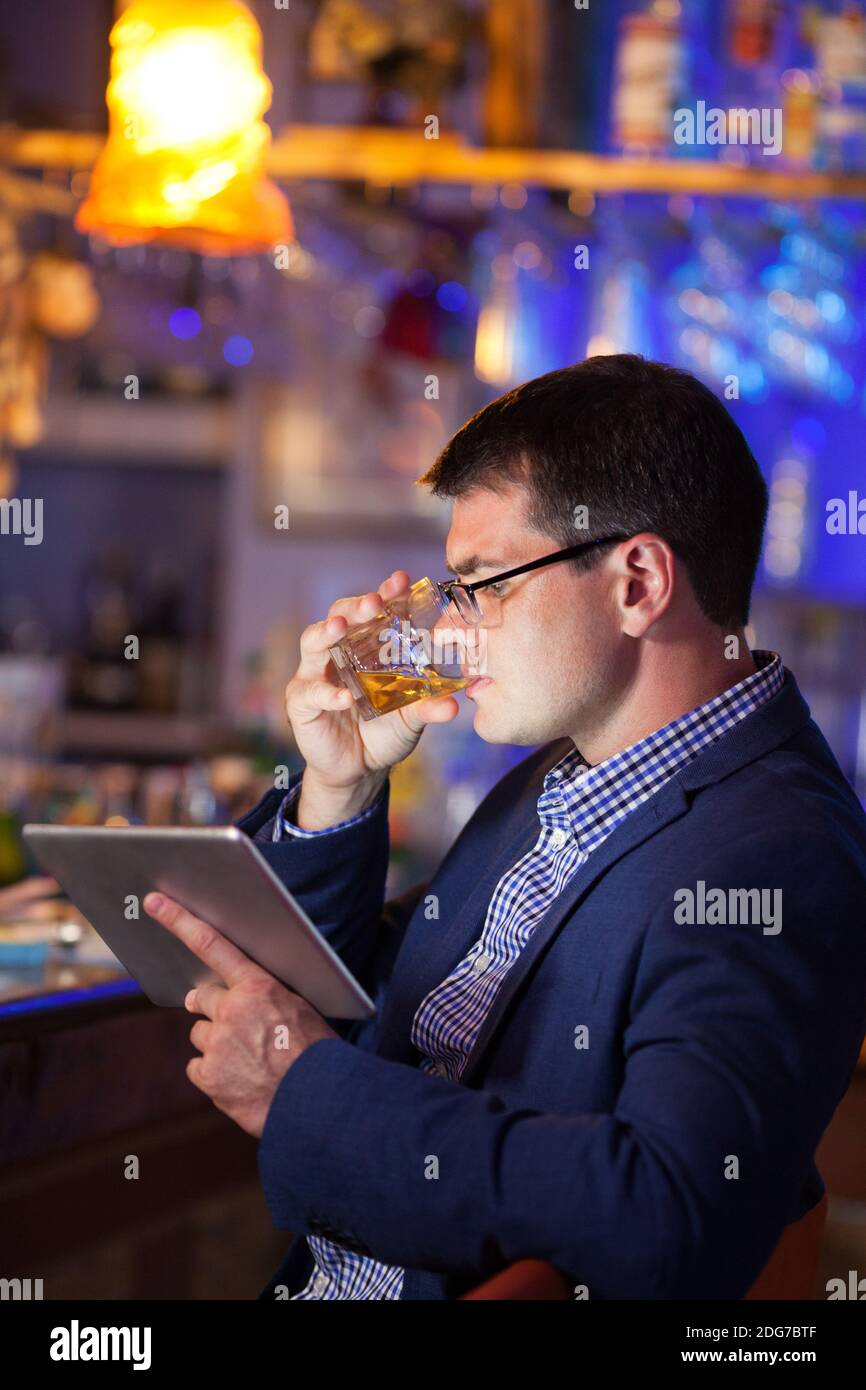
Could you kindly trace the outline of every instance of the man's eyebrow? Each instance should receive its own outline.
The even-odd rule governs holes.
[[[477,572],[486,567],[492,568],[505,567],[506,562],[499,558],[486,558],[476,555],[472,555],[455,565],[446,562],[446,567],[450,573],[467,575]]]

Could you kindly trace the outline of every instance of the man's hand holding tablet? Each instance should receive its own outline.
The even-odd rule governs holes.
[[[144,909],[215,973],[223,983],[209,983],[190,990],[183,1004],[190,1013],[204,1015],[192,1027],[190,1039],[203,1056],[192,1058],[185,1069],[191,1082],[246,1132],[260,1139],[276,1087],[291,1065],[315,1040],[338,1036],[310,1003],[283,985],[216,930],[171,899],[153,892],[143,900]]]

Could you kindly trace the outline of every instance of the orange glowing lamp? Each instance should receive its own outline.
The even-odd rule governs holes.
[[[108,88],[109,136],[93,172],[89,193],[74,219],[80,231],[98,234],[114,244],[153,242],[174,244],[206,254],[230,255],[260,252],[294,239],[288,200],[264,172],[270,133],[263,117],[271,102],[272,86],[261,67],[262,37],[257,22],[241,0],[133,0],[111,29],[112,62]]]

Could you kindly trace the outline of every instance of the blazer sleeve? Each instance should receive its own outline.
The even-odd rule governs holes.
[[[254,840],[257,849],[373,1000],[384,990],[414,907],[428,886],[426,881],[386,904],[385,892],[389,855],[388,812],[391,782],[386,781],[369,815],[356,816],[338,828],[310,836],[289,836],[274,841],[261,835],[301,782],[302,770],[291,776],[286,790],[270,790],[237,826]]]
[[[817,832],[804,837],[796,857],[769,834],[707,856],[696,875],[721,888],[762,885],[783,890],[783,929],[772,935],[753,925],[676,925],[673,900],[657,903],[650,916],[623,1026],[623,1080],[612,1112],[563,1114],[507,1105],[498,1097],[351,1047],[340,1038],[319,1039],[301,1054],[280,1082],[259,1145],[259,1172],[274,1224],[304,1234],[320,1222],[345,1234],[345,1243],[391,1265],[485,1277],[524,1256],[546,1259],[598,1298],[741,1299],[756,1278],[788,1221],[796,1217],[815,1148],[852,1076],[866,1024],[866,950],[863,849]],[[578,1056],[592,1066],[592,1047]]]

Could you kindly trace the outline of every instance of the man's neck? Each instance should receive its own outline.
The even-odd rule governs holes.
[[[631,747],[650,734],[736,685],[758,670],[744,637],[740,633],[739,657],[729,660],[719,656],[718,651],[692,646],[679,651],[658,649],[652,670],[647,670],[621,700],[604,724],[590,734],[572,735],[575,744],[586,761],[593,766]]]

